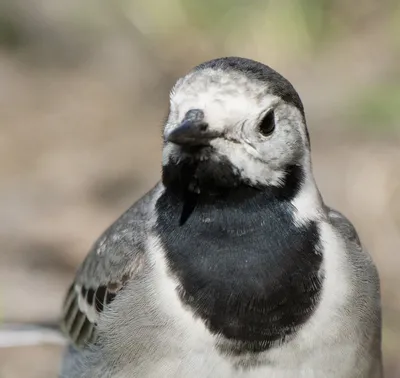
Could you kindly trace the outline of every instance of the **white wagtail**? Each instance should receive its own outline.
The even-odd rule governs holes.
[[[162,180],[120,217],[97,241],[81,266],[66,298],[63,315],[63,330],[72,342],[65,356],[61,374],[63,378],[327,378],[376,378],[382,376],[381,357],[381,316],[379,279],[374,263],[361,244],[354,228],[347,218],[324,204],[313,177],[310,154],[310,142],[302,103],[296,91],[288,81],[269,67],[248,59],[231,57],[216,59],[199,65],[177,82],[170,94],[170,112],[163,130]]]

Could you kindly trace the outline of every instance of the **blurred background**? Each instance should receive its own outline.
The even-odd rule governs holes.
[[[377,264],[381,277],[384,317],[383,342],[386,378],[400,377],[400,2],[396,0],[364,0],[356,2],[341,0],[85,0],[0,0],[0,322],[54,321],[59,315],[66,288],[94,240],[129,206],[158,180],[160,172],[162,122],[167,113],[169,89],[177,78],[202,61],[221,56],[238,55],[259,60],[273,67],[289,79],[297,89],[304,102],[311,136],[315,175],[326,202],[344,212],[354,223]],[[61,354],[61,347],[45,345],[0,349],[0,378],[55,378]]]

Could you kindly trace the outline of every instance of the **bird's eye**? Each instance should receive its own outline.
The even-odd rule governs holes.
[[[268,136],[274,131],[275,127],[275,123],[274,110],[269,110],[262,120],[258,127],[259,132],[264,136]]]

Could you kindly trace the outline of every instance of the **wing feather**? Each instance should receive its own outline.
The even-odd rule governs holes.
[[[67,293],[64,301],[62,314],[61,327],[64,333],[76,347],[82,347],[95,342],[97,335],[96,327],[100,316],[106,307],[110,305],[129,280],[140,272],[144,265],[144,249],[146,233],[156,194],[161,186],[157,185],[131,207],[113,224],[107,229],[95,243],[79,269],[74,280]]]

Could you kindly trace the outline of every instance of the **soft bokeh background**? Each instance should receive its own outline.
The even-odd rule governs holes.
[[[378,0],[347,1],[343,0],[201,0],[0,0],[0,318],[7,322],[54,321],[58,316],[66,288],[92,243],[103,230],[158,179],[160,171],[161,125],[166,114],[169,89],[177,78],[202,61],[219,56],[240,55],[265,62],[286,76],[298,90],[304,102],[311,135],[315,174],[326,201],[344,212],[355,224],[375,260],[381,274],[384,317],[383,343],[387,378],[400,377],[400,1]],[[0,349],[0,378],[55,378],[61,351],[58,346]]]

